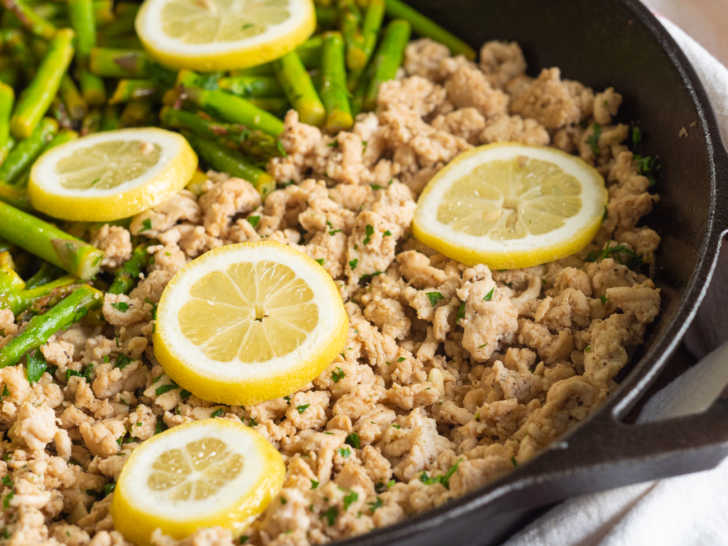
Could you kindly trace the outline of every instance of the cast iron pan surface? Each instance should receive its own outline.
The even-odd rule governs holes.
[[[542,67],[559,66],[565,78],[577,80],[599,90],[613,85],[625,98],[620,116],[624,122],[638,121],[645,136],[645,149],[661,158],[663,166],[657,189],[661,201],[646,222],[663,236],[655,279],[663,294],[662,313],[649,333],[643,352],[634,356],[635,362],[605,407],[541,455],[500,480],[412,519],[338,544],[350,546],[377,545],[469,545],[499,542],[532,509],[570,496],[713,467],[728,453],[728,401],[719,401],[705,414],[640,425],[625,425],[620,419],[634,406],[659,373],[682,338],[702,299],[714,269],[720,240],[728,229],[728,158],[704,89],[683,53],[651,13],[635,0],[415,0],[410,3],[476,47],[492,39],[516,40],[524,49],[531,74],[536,76]]]

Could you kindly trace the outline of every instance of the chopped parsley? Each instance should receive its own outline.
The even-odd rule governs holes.
[[[218,409],[214,411],[211,415],[213,418],[222,416],[224,412],[223,408],[218,408]]]
[[[125,302],[121,301],[113,303],[112,302],[111,306],[121,312],[126,312],[129,308],[129,304]]]
[[[591,148],[592,152],[595,157],[599,157],[599,140],[601,135],[602,129],[598,123],[594,123],[592,126],[592,133],[587,139],[587,143]]]
[[[247,543],[249,539],[249,536],[245,535],[243,535],[239,537],[238,542],[240,545]]]
[[[328,143],[327,146],[333,148],[337,148],[339,147],[339,143],[337,139],[335,139]]]
[[[377,509],[383,506],[383,501],[378,495],[375,500],[376,501],[370,502],[368,503],[369,507],[369,511],[373,514]]]
[[[304,413],[309,406],[310,408],[310,404],[304,404],[296,407],[296,409],[300,415],[301,414]]]
[[[391,426],[396,429],[401,429],[401,425],[397,424],[398,423],[393,423]]]
[[[514,468],[518,466],[518,462],[515,457],[516,456],[512,456],[511,459],[512,464],[514,467]]]
[[[122,354],[119,354],[116,359],[114,365],[114,367],[121,369],[122,369],[132,362],[132,359],[126,355]]]
[[[339,381],[345,377],[345,372],[339,367],[337,367],[331,374],[331,379],[335,382],[333,383],[338,383]]]
[[[104,485],[103,490],[103,497],[107,496],[115,490],[116,483],[114,482],[109,482]]]
[[[351,455],[351,451],[348,447],[344,447],[339,449],[339,453],[343,458],[347,458]]]
[[[346,436],[345,443],[357,449],[360,448],[361,444],[359,435],[355,432],[353,432]]]
[[[357,269],[356,268],[357,266],[359,261],[356,257],[355,259],[350,260],[348,263],[351,270]]]
[[[315,260],[319,265],[323,266],[325,262],[324,258],[318,258]]]
[[[339,514],[339,510],[337,506],[330,506],[326,511],[322,513],[322,518],[326,519],[329,526],[333,526]]]
[[[359,281],[360,286],[361,285],[365,285],[369,282],[375,277],[380,275],[384,272],[380,271],[375,271],[375,272],[363,275],[361,277]]]
[[[10,504],[11,501],[15,494],[12,490],[3,499],[3,507],[5,508],[9,508]]]
[[[248,222],[253,228],[257,228],[259,224],[260,220],[260,216],[256,215],[252,215],[246,218]]]
[[[397,362],[402,362],[406,360],[406,358],[404,357],[398,357]]]
[[[176,384],[172,383],[168,384],[166,384],[158,387],[154,390],[156,395],[161,395],[168,392],[173,390],[179,388]]]
[[[369,185],[375,191],[384,189],[384,187],[378,184],[374,183]]]
[[[483,297],[483,301],[491,301],[494,293],[494,288],[493,288]]]
[[[374,229],[372,225],[368,223],[365,227],[365,237],[362,241],[363,245],[367,245],[371,242],[371,238],[374,233]]]
[[[28,354],[26,362],[26,376],[30,384],[36,383],[47,369],[47,363],[38,349]]]
[[[637,126],[633,126],[631,132],[631,139],[633,148],[638,148],[642,141],[642,136],[641,129]]]
[[[586,261],[591,262],[600,261],[610,257],[621,264],[626,265],[631,269],[637,269],[641,267],[643,263],[641,256],[637,254],[627,246],[619,244],[610,247],[608,243],[604,248],[599,251],[591,251],[586,258]]]
[[[12,487],[13,485],[11,478],[7,475],[2,477],[2,484],[8,487]]]
[[[184,401],[185,401],[191,396],[191,392],[185,389],[182,389],[180,393],[180,398]]]
[[[460,458],[456,463],[449,468],[445,474],[438,476],[429,476],[427,472],[422,472],[419,478],[421,482],[425,484],[430,485],[437,483],[441,484],[447,489],[449,489],[449,480],[455,472],[456,472],[461,461]]]
[[[432,306],[436,306],[439,301],[443,299],[444,299],[444,297],[441,293],[437,291],[432,291],[434,292],[427,292],[426,294]]]
[[[161,433],[162,432],[168,428],[166,424],[164,422],[161,416],[157,416],[157,421],[155,427],[155,434]]]
[[[608,301],[608,300],[607,296],[603,294],[603,295],[600,296],[600,300],[603,305],[605,305]]]
[[[282,505],[284,505],[288,503],[287,498],[283,497],[280,497],[280,501]]]
[[[142,221],[142,228],[139,233],[152,229],[152,223],[150,218],[148,218]]]
[[[351,505],[352,504],[358,500],[358,493],[354,491],[350,491],[348,494],[343,497],[344,510],[348,510]]]
[[[250,417],[249,419],[248,417],[248,426],[253,427],[257,426],[258,424],[257,420],[254,418]]]
[[[311,479],[311,489],[317,489],[320,483],[317,480]]]
[[[385,230],[383,234],[383,236],[387,237],[392,236],[392,232],[389,230]]]
[[[584,349],[584,353],[591,352],[592,348],[591,345],[587,345]]]
[[[460,302],[456,315],[456,321],[458,321],[464,318],[465,316],[465,307],[466,307],[464,302]]]
[[[241,30],[246,31],[244,30],[248,30],[254,27],[255,26],[254,23],[246,23],[242,25]]]

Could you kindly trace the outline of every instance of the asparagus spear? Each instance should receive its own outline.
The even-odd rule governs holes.
[[[113,5],[113,0],[93,0],[93,4],[94,18],[97,23],[103,24],[108,23],[114,20]]]
[[[413,31],[421,36],[430,38],[447,46],[454,55],[462,54],[467,58],[473,60],[476,55],[474,50],[468,45],[430,19],[426,17],[400,0],[386,0],[386,6],[387,14],[392,18],[403,19],[409,22]]]
[[[70,287],[78,283],[78,279],[67,275],[39,286],[29,289],[22,290],[8,291],[0,295],[0,308],[9,308],[15,316],[32,307],[40,308],[49,304],[49,300],[55,296],[57,297],[62,294],[67,293]]]
[[[0,166],[3,163],[10,151],[14,148],[15,144],[15,139],[10,135],[7,140],[0,148]]]
[[[137,126],[154,125],[155,123],[153,108],[151,102],[147,100],[137,100],[128,103],[121,112],[120,119],[122,126],[127,127]]]
[[[70,118],[75,121],[81,121],[86,114],[88,109],[86,101],[83,97],[70,76],[67,74],[63,76],[59,89],[59,92],[66,110]]]
[[[248,99],[250,103],[260,109],[268,112],[276,116],[283,117],[289,108],[289,104],[287,99],[282,97],[253,97]]]
[[[369,0],[362,28],[362,42],[354,44],[354,51],[349,57],[354,66],[350,65],[349,88],[355,89],[364,70],[370,59],[375,48],[384,15],[385,7],[385,0]]]
[[[72,42],[74,34],[71,29],[60,29],[51,41],[46,54],[32,81],[23,92],[20,97],[11,121],[11,130],[16,138],[28,138],[49,107],[59,88],[62,79],[71,61],[73,54]]]
[[[338,20],[339,14],[338,9],[333,6],[326,6],[316,5],[315,8],[317,23],[317,28],[322,29],[326,29],[335,27]]]
[[[202,108],[213,112],[225,120],[234,123],[240,123],[253,129],[257,129],[271,135],[276,136],[283,132],[283,122],[266,111],[259,108],[246,99],[218,90],[208,90],[197,87],[198,76],[194,73],[183,69],[178,76],[178,85],[182,88],[184,97]]]
[[[9,125],[10,116],[11,114],[15,95],[12,87],[1,82],[0,83],[0,164],[3,163],[8,150],[7,146],[10,138]]]
[[[278,154],[278,143],[276,138],[260,131],[252,131],[243,125],[222,123],[215,120],[203,113],[194,113],[165,106],[160,113],[161,122],[168,127],[189,132],[206,140],[216,140],[226,147],[238,150],[264,160],[268,159]]]
[[[116,8],[116,13],[114,19],[109,23],[102,26],[101,30],[104,36],[115,37],[134,32],[134,22],[139,8],[139,4],[119,3]]]
[[[283,90],[275,77],[263,76],[236,76],[234,77],[224,77],[219,79],[217,83],[220,88],[224,90],[245,98],[254,97],[283,97]]]
[[[76,35],[76,45],[77,61],[79,66],[78,75],[84,97],[89,104],[94,105],[104,104],[106,98],[105,88],[101,78],[88,72],[88,62],[90,51],[96,44],[96,26],[94,8],[92,0],[68,0],[69,18]]]
[[[310,77],[296,52],[291,52],[273,62],[277,77],[290,103],[298,112],[303,122],[312,125],[320,125],[325,121],[326,111],[314,87]]]
[[[0,202],[0,237],[22,248],[46,261],[59,267],[71,274],[81,279],[90,279],[98,272],[104,253],[79,239],[73,237],[54,226],[7,204]]]
[[[24,33],[16,29],[8,28],[0,29],[0,40],[3,44],[3,49],[8,52],[15,63],[21,70],[26,78],[32,78],[34,67],[30,60],[32,59],[32,55],[28,46]]]
[[[14,183],[25,169],[29,167],[33,161],[37,158],[47,143],[49,143],[58,130],[58,125],[55,120],[48,118],[44,118],[38,125],[29,137],[19,142],[10,152],[0,167],[0,181],[10,184]]]
[[[322,62],[322,72],[321,95],[327,113],[325,125],[326,130],[335,131],[348,129],[354,124],[349,103],[345,69],[344,50],[344,40],[339,32],[329,32],[324,35]]]
[[[263,197],[275,188],[275,179],[267,173],[255,166],[252,162],[241,155],[223,148],[212,142],[198,138],[190,134],[185,134],[190,143],[204,161],[216,170],[245,179],[253,184]]]
[[[91,72],[99,76],[117,78],[149,78],[153,76],[155,72],[155,64],[144,51],[93,47],[89,55],[89,68]]]
[[[321,58],[321,49],[323,41],[321,36],[314,36],[296,48],[296,52],[307,69],[311,69],[320,68]],[[255,77],[260,76],[275,76],[274,61],[260,65],[232,71],[230,76],[251,76]]]
[[[54,25],[53,25],[38,15],[28,6],[24,0],[2,0],[2,4],[8,12],[12,12],[17,18],[32,34],[49,40],[53,38],[57,31]]]
[[[101,125],[100,130],[103,131],[115,130],[121,127],[121,123],[118,112],[115,106],[111,105],[108,105],[104,107],[102,115]]]
[[[157,84],[154,80],[146,79],[122,79],[118,81],[115,91],[109,99],[109,104],[116,104],[153,97],[159,93],[159,88]]]
[[[82,319],[90,310],[100,305],[103,296],[101,292],[89,286],[81,286],[50,309],[46,313],[33,317],[22,332],[9,341],[0,351],[0,368],[16,364],[26,353],[43,345],[55,333]]]
[[[395,78],[398,69],[402,62],[405,48],[409,40],[411,28],[407,20],[396,19],[387,26],[380,45],[372,61],[372,76],[363,99],[363,108],[368,110],[375,108],[378,93],[381,83]]]
[[[44,261],[34,275],[28,279],[25,284],[25,289],[31,289],[48,283],[56,279],[62,275],[62,270]]]
[[[25,289],[25,284],[22,278],[15,271],[12,257],[9,251],[5,250],[0,253],[0,297],[6,293],[11,293]]]
[[[130,292],[136,283],[142,270],[148,265],[150,258],[147,248],[149,246],[146,242],[135,247],[129,260],[126,261],[117,272],[108,292],[112,294],[126,294]]]

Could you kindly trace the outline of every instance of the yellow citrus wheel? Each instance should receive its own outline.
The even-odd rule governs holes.
[[[312,34],[316,25],[313,0],[146,0],[136,18],[135,27],[140,40],[149,53],[164,65],[180,69],[185,68],[204,71],[231,70],[253,66],[271,61],[293,50]]]
[[[281,489],[285,476],[285,466],[281,455],[263,436],[238,422],[218,418],[198,421],[178,426],[152,437],[136,448],[123,467],[113,494],[111,511],[115,527],[128,540],[140,546],[150,544],[151,533],[157,528],[177,540],[187,537],[199,529],[218,526],[230,529],[238,536],[256,516],[261,513]]]
[[[524,268],[559,259],[578,252],[592,240],[601,225],[607,201],[607,193],[602,176],[592,167],[577,157],[552,148],[506,143],[479,147],[459,155],[429,182],[419,198],[413,224],[413,232],[417,239],[445,255],[466,264],[484,263],[495,269]]]
[[[248,405],[290,394],[318,376],[344,348],[348,329],[348,320],[341,297],[332,279],[320,265],[306,255],[290,247],[274,242],[258,242],[226,246],[211,251],[183,267],[166,287],[158,306],[154,342],[154,353],[168,375],[181,386],[202,399],[220,403]]]
[[[31,203],[37,210],[60,219],[89,222],[98,221],[110,221],[131,216],[167,200],[183,188],[194,175],[197,165],[197,157],[185,138],[177,133],[155,128],[135,128],[103,132],[81,138],[56,147],[41,156],[31,168],[28,190]]]

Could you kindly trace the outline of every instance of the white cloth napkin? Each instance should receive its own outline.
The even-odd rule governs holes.
[[[545,514],[506,542],[504,546],[654,546],[715,546],[728,545],[728,494],[725,489],[728,482],[728,460],[714,470],[653,482],[634,485],[568,500]],[[688,56],[708,92],[721,127],[724,142],[728,142],[728,70],[700,45],[673,23],[663,18],[662,22]],[[668,403],[652,405],[652,416],[672,414]],[[722,364],[728,367],[728,360],[724,351]],[[690,389],[676,389],[671,391],[689,392]]]

